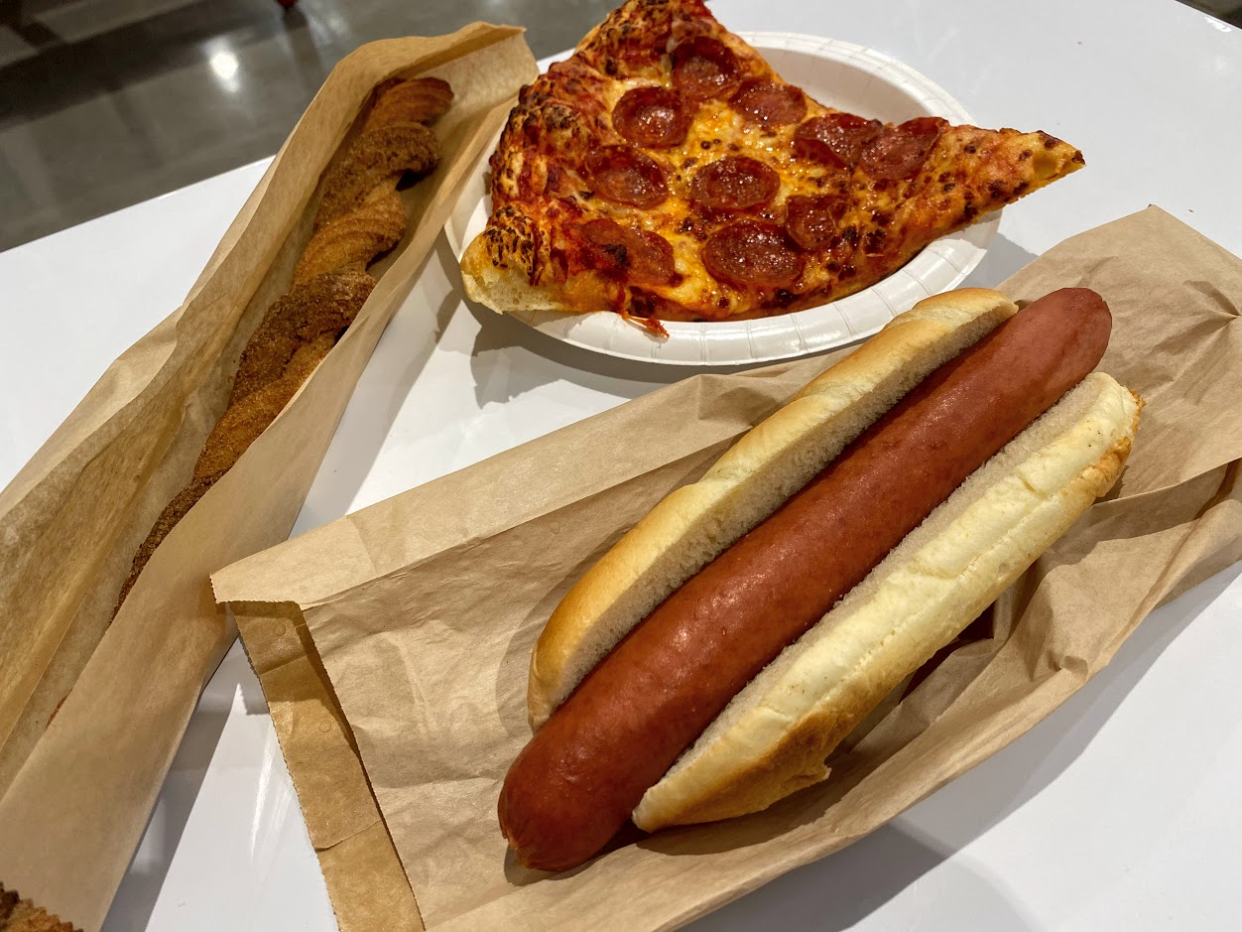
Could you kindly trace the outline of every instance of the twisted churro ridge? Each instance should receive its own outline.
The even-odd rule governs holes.
[[[423,175],[433,169],[440,159],[440,147],[437,137],[429,127],[418,123],[398,123],[373,129],[361,134],[343,159],[330,168],[326,178],[323,198],[315,218],[316,232],[328,223],[361,207],[368,196],[378,188],[394,186],[405,173]]]
[[[313,236],[305,249],[294,273],[293,281],[295,285],[334,270],[355,270],[362,273],[374,257],[392,248],[404,236],[405,224],[404,205],[395,189],[380,185],[357,209],[326,224]]]
[[[391,79],[380,84],[377,89],[378,98],[364,123],[362,132],[396,123],[413,123],[432,124],[449,109],[453,96],[450,85],[445,80],[434,78],[424,78],[414,81]]]
[[[81,932],[69,922],[60,921],[59,917],[34,904],[30,899],[23,899],[14,891],[8,890],[0,882],[0,932]]]
[[[448,83],[436,78],[392,79],[376,87],[376,99],[360,131],[343,155],[324,175],[322,200],[313,221],[314,234],[299,259],[289,291],[271,305],[242,352],[227,408],[206,441],[189,483],[166,505],[135,555],[113,612],[117,612],[151,556],[170,531],[279,414],[349,326],[377,282],[365,270],[378,256],[396,246],[405,234],[407,218],[396,186],[408,173],[421,177],[434,170],[442,155],[438,139],[428,125],[447,110],[453,95]]]
[[[256,391],[281,377],[299,347],[327,332],[338,334],[345,330],[376,284],[375,280],[364,271],[344,269],[326,272],[296,285],[271,306],[242,353],[229,401],[229,407],[234,407]]]
[[[193,479],[214,483],[222,476],[276,417],[335,344],[337,331],[325,331],[313,340],[298,347],[280,377],[247,396],[239,403],[228,407],[210,435],[196,464]]]

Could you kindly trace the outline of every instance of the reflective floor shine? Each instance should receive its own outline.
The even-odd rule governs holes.
[[[300,0],[285,10],[277,0],[0,0],[0,251],[274,153],[334,64],[361,43],[390,36],[445,34],[475,20],[525,25],[529,44],[538,58],[571,46],[621,0]],[[1242,26],[1242,0],[1193,0],[1193,4]]]
[[[400,35],[439,35],[478,20],[527,25],[527,41],[539,58],[571,46],[615,5],[614,0],[302,0],[286,11],[274,0],[0,0],[0,251],[275,153],[336,61],[365,41]]]

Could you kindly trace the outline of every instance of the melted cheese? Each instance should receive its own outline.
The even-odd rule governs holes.
[[[673,148],[641,150],[662,167],[670,195],[655,208],[641,209],[613,202],[592,191],[592,183],[576,167],[583,154],[569,151],[561,162],[566,182],[558,185],[557,197],[573,202],[582,222],[601,217],[658,234],[671,243],[679,281],[669,286],[644,286],[647,290],[686,309],[688,316],[719,318],[812,306],[864,288],[895,270],[931,240],[960,227],[1077,167],[1082,156],[1065,144],[1046,135],[961,127],[946,129],[914,178],[895,182],[873,181],[861,169],[839,170],[796,156],[793,142],[798,123],[768,128],[749,122],[724,99],[699,102],[684,143]],[[757,217],[784,227],[789,197],[846,194],[850,204],[838,226],[840,237],[832,248],[806,252],[803,276],[784,294],[737,289],[712,277],[702,261],[702,248],[710,233],[740,217]],[[694,173],[724,156],[746,156],[765,163],[778,173],[781,187],[773,199],[761,208],[707,218],[689,196]],[[669,54],[639,75],[616,80],[593,70],[586,79],[562,84],[555,96],[564,102],[576,98],[581,112],[605,145],[625,143],[610,123],[613,110],[625,92],[643,86],[673,87]],[[737,58],[742,76],[780,79],[753,49],[715,24],[708,34],[729,46]],[[808,97],[806,119],[834,112]],[[551,240],[568,250],[572,231],[553,229]],[[542,190],[547,173],[529,172],[533,188]],[[564,133],[556,126],[547,138]]]

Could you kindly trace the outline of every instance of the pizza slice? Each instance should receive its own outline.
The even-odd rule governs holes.
[[[573,55],[524,88],[490,160],[492,211],[486,229],[468,247],[461,261],[468,296],[496,310],[614,311],[661,331],[659,320],[719,320],[766,316],[816,306],[868,287],[896,271],[929,243],[1083,166],[1079,150],[1045,133],[951,125],[937,116],[920,117],[895,125],[824,107],[778,76],[757,52],[721,26],[700,0],[629,0],[584,38]]]

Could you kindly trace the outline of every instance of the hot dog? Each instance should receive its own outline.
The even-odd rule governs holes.
[[[993,597],[1052,541],[1048,537],[1116,478],[1134,430],[1139,404],[1104,375],[1078,390],[1050,441],[1029,426],[1094,370],[1107,345],[1112,320],[1102,298],[1085,289],[1065,289],[1019,311],[995,292],[962,292],[925,302],[798,397],[829,396],[827,414],[781,411],[736,447],[731,468],[763,446],[790,446],[756,466],[728,492],[754,499],[740,527],[707,529],[716,552],[685,544],[696,523],[727,525],[728,504],[705,511],[668,500],[630,534],[658,554],[673,553],[684,565],[643,601],[641,572],[622,589],[593,577],[624,575],[635,543],[624,541],[576,586],[557,609],[532,658],[532,723],[563,699],[509,770],[499,801],[500,826],[524,864],[548,870],[570,869],[598,852],[632,815],[642,829],[752,812],[826,775],[822,760],[858,719],[900,680],[969,622]],[[1038,527],[1010,555],[1000,546],[1002,568],[967,586],[964,606],[949,583],[943,607],[895,638],[887,631],[868,647],[884,664],[863,660],[835,703],[776,726],[737,704],[743,692],[762,705],[769,695],[755,679],[762,672],[780,691],[807,685],[776,675],[796,667],[807,636],[844,611],[852,624],[884,613],[841,597],[907,569],[895,557],[934,512],[949,510],[958,489],[999,452],[1035,460],[1051,444],[1072,468],[1052,496],[1068,488],[1077,493]],[[1021,472],[1000,464],[984,484],[998,500],[986,528],[1016,516],[1006,483]],[[946,327],[910,330],[939,313],[953,320]],[[819,645],[815,655],[832,668],[832,648]],[[847,638],[837,649],[838,659],[852,649]],[[573,682],[573,663],[589,668]]]

